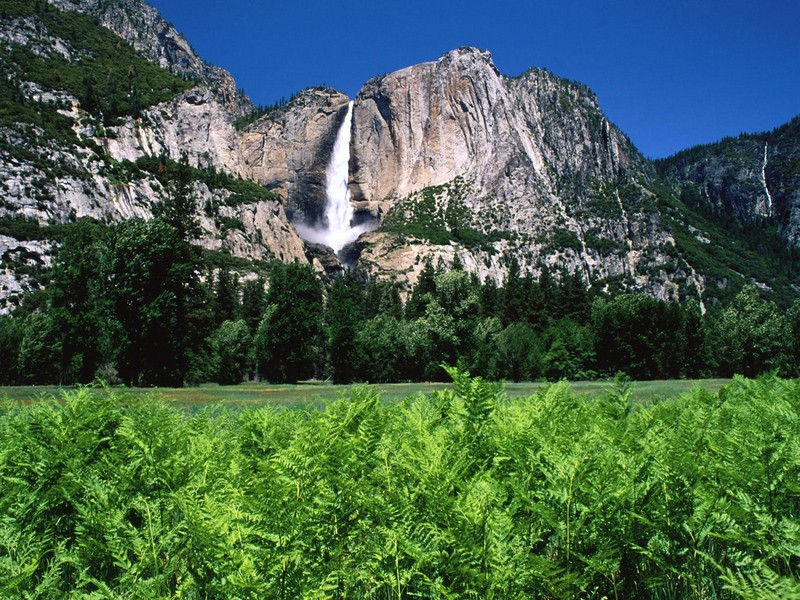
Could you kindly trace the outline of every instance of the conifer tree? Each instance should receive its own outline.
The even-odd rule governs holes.
[[[436,288],[435,282],[436,272],[430,258],[426,258],[421,272],[416,284],[411,293],[406,306],[406,317],[410,319],[418,318],[424,315],[426,307],[435,294]]]
[[[266,313],[258,332],[258,365],[260,373],[269,381],[275,383],[295,382],[309,378],[320,372],[323,342],[323,319],[324,309],[322,284],[310,266],[297,263],[285,264],[277,263],[274,267],[270,277]]]

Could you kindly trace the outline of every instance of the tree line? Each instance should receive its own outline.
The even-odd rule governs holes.
[[[633,292],[609,297],[591,290],[577,273],[524,275],[513,257],[501,286],[466,272],[458,260],[452,265],[426,263],[404,302],[398,283],[376,280],[351,270],[326,286],[310,265],[271,263],[257,276],[243,277],[227,266],[214,267],[192,241],[199,233],[192,203],[179,180],[170,184],[170,194],[150,221],[135,219],[110,226],[83,219],[64,229],[45,292],[29,297],[12,317],[0,317],[0,351],[7,359],[0,366],[0,384],[88,383],[97,377],[130,385],[178,386],[209,381],[231,385],[254,377],[276,383],[330,377],[335,383],[441,380],[447,377],[440,364],[457,364],[489,380],[590,379],[609,377],[620,371],[635,379],[694,378],[775,371],[795,376],[800,355],[800,303],[783,312],[754,286],[744,286],[729,305],[704,313],[696,300],[680,305]]]

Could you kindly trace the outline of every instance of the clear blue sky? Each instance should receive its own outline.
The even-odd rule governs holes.
[[[149,0],[184,35],[206,61],[227,68],[255,102],[267,104],[309,86],[325,83],[353,97],[368,78],[424,61],[434,60],[449,50],[466,44],[490,50],[499,71],[513,76],[532,66],[544,67],[558,75],[586,83],[597,93],[602,108],[647,157],[661,157],[696,144],[715,141],[725,136],[771,129],[800,114],[800,1],[794,0],[462,0],[453,3],[432,0],[321,2],[317,0]]]

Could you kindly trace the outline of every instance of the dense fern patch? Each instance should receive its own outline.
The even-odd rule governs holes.
[[[387,405],[367,387],[320,410],[308,412],[262,408],[239,413],[210,409],[190,418],[153,397],[132,401],[111,391],[80,390],[57,400],[0,410],[0,596],[39,598],[85,597],[298,598],[738,598],[800,598],[798,581],[800,492],[800,383],[776,379],[738,380],[717,394],[697,390],[680,398],[645,407],[630,403],[630,388],[622,381],[594,401],[573,396],[566,384],[556,384],[525,400],[507,400],[501,387],[452,370],[454,389]]]

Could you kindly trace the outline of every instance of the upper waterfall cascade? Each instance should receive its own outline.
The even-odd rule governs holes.
[[[337,254],[348,244],[356,240],[358,236],[371,228],[368,223],[352,226],[354,213],[349,188],[349,168],[353,105],[351,100],[344,120],[338,132],[330,162],[326,170],[326,203],[323,227],[312,227],[297,223],[296,228],[301,237],[310,242],[323,244],[333,249]]]

